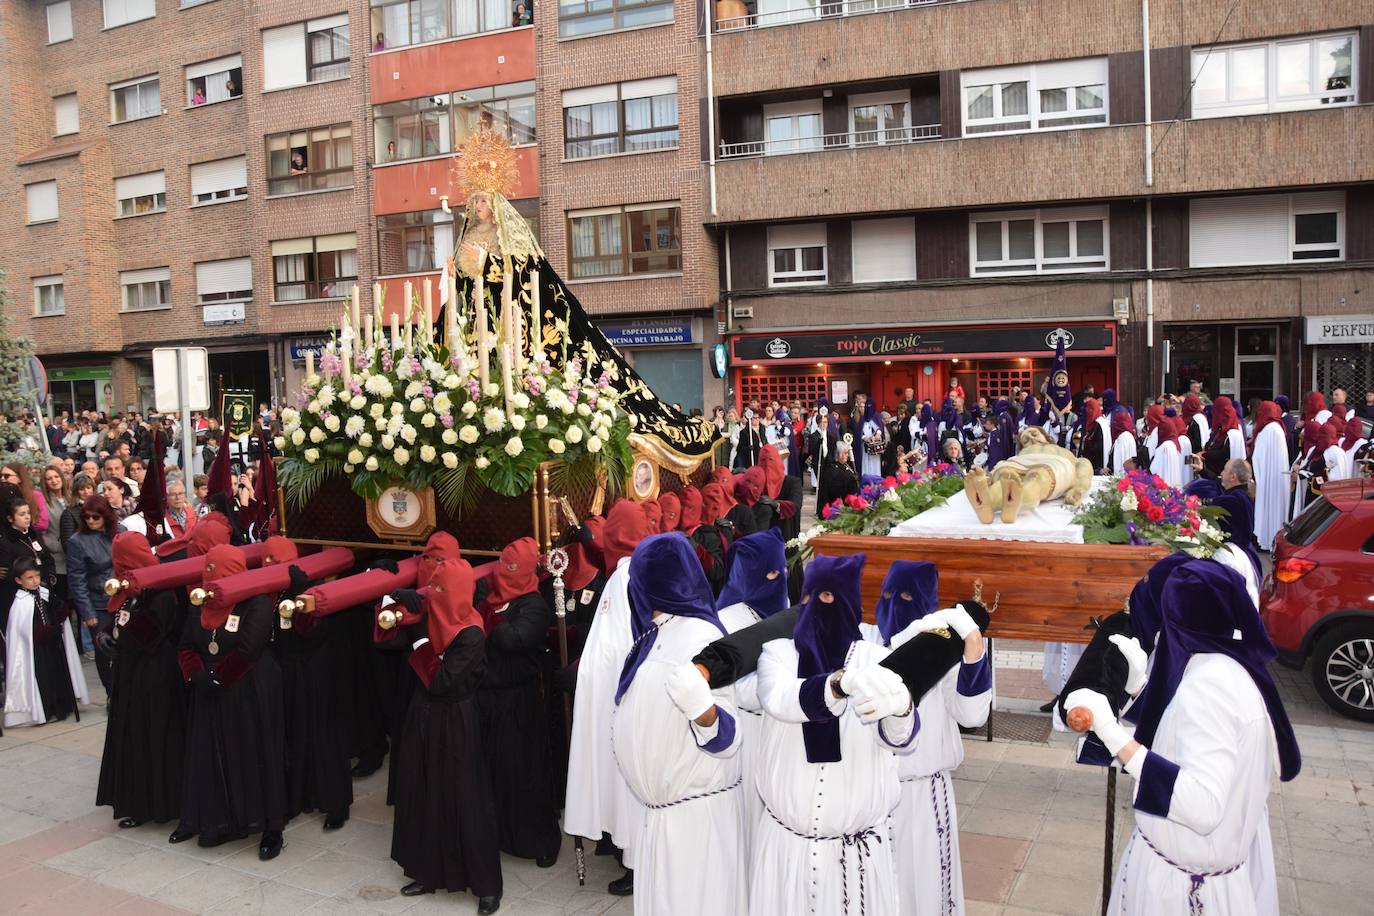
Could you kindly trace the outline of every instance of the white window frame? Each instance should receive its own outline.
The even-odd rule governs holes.
[[[908,216],[855,219],[850,221],[851,243],[851,279],[855,284],[864,283],[908,282],[918,280],[915,238],[915,218]],[[868,251],[860,246],[859,236],[864,230],[877,227],[891,227],[898,230],[905,250],[901,255],[902,260],[886,257],[874,260],[883,266],[883,274],[859,278],[860,250]],[[909,275],[902,273],[909,268]]]
[[[961,133],[966,138],[1034,132],[1101,128],[1110,125],[1109,78],[1106,57],[1077,59],[962,71],[960,77]],[[1003,113],[1003,88],[1018,83],[1026,83],[1027,109],[1024,115],[1007,115]],[[972,119],[969,115],[970,90],[993,88],[994,113],[991,117]],[[1063,112],[1041,113],[1041,91],[1063,88],[1069,91],[1071,107]],[[1102,104],[1100,108],[1077,108],[1077,90],[1101,86]],[[1065,84],[1062,76],[1056,78],[1055,71],[1095,69],[1092,81]],[[1055,121],[1099,115],[1101,119],[1092,123],[1064,124]],[[1090,79],[1085,72],[1079,79]]]
[[[161,170],[152,172],[115,178],[116,202],[116,219],[132,218],[166,212],[166,192],[165,173]],[[151,176],[161,177],[161,191],[150,190],[146,193],[132,195],[125,197],[119,197],[120,182],[126,179],[147,178],[148,185],[154,183]],[[137,208],[139,200],[151,199],[151,208],[140,212]],[[129,212],[124,212],[126,202],[130,203]]]
[[[825,141],[823,106],[822,99],[817,98],[791,102],[765,105],[763,111],[763,151],[765,156],[813,152],[824,149]],[[769,134],[769,122],[776,119],[790,119],[792,123],[792,136],[790,140],[774,141]],[[800,137],[798,117],[815,115],[819,120],[819,132],[813,137]]]
[[[60,198],[57,180],[33,182],[25,185],[26,219],[26,225],[41,225],[55,222],[60,219]],[[41,215],[38,219],[33,219],[32,208],[32,194],[36,188],[51,186],[52,190],[53,206],[53,212],[51,216]]]
[[[1289,253],[1290,262],[1295,264],[1336,262],[1345,260],[1346,199],[1342,191],[1341,201],[1333,207],[1330,203],[1322,202],[1316,194],[1289,194],[1289,214],[1288,225],[1290,238]],[[1336,238],[1334,244],[1318,243],[1305,243],[1300,245],[1297,241],[1296,222],[1299,215],[1324,214],[1333,212],[1336,216]],[[1333,248],[1339,252],[1336,256],[1320,258],[1299,258],[1295,256],[1301,251],[1325,251]]]
[[[910,89],[898,91],[852,95],[848,99],[847,117],[851,145],[867,147],[909,142],[912,124],[911,97]],[[900,103],[905,105],[903,123],[896,125],[883,124],[876,129],[876,137],[871,141],[860,142],[859,133],[855,124],[855,109],[860,107],[879,106]]]
[[[194,266],[197,300],[198,305],[207,305],[231,302],[245,302],[253,300],[254,294],[251,257],[241,257],[198,262]],[[238,278],[240,283],[246,283],[246,288],[241,286],[231,290],[214,290],[207,293],[202,288],[203,274],[202,267],[209,271],[213,265],[218,265],[222,268],[247,268],[247,276]]]
[[[121,313],[143,312],[168,309],[172,307],[170,284],[170,269],[165,267],[120,272],[121,306]],[[156,304],[150,305],[143,304],[142,298],[147,292],[149,287],[154,287],[157,298]],[[139,291],[139,306],[130,307],[130,294],[136,287]],[[165,290],[166,298],[162,297]]]
[[[188,171],[190,177],[192,199],[191,208],[209,206],[247,199],[247,177],[246,156],[233,156],[222,159],[190,164]],[[207,166],[215,163],[232,161],[230,160],[244,160],[244,185],[240,187],[226,188],[206,193],[197,193],[194,189],[195,185],[194,172],[196,166]]]
[[[65,314],[65,301],[64,278],[62,274],[34,277],[32,281],[34,289],[34,317],[53,317]],[[44,290],[55,290],[51,295],[56,304],[56,308],[52,310],[44,310],[43,305]]]
[[[1109,207],[1064,208],[1006,211],[972,214],[969,220],[969,269],[971,277],[1093,272],[1106,272],[1110,270],[1110,230]],[[1012,259],[1006,256],[997,261],[978,261],[977,232],[979,224],[998,223],[1002,225],[1002,254],[1009,255],[1009,222],[1033,220],[1034,256],[1029,259]],[[1047,259],[1044,253],[1044,224],[1070,222],[1070,255],[1066,258]],[[1079,255],[1077,248],[1077,222],[1101,220],[1102,226],[1102,255]]]
[[[243,98],[244,92],[242,54],[234,54],[189,65],[183,67],[183,80],[185,92],[185,108],[197,108]],[[207,90],[213,78],[216,86],[222,86],[234,70],[239,70],[238,87],[238,94],[221,99],[210,100],[208,90],[206,101],[197,107],[193,102],[194,92],[192,81],[196,79],[205,79]]]
[[[1199,104],[1195,96],[1190,94],[1192,117],[1198,119],[1287,111],[1351,106],[1357,104],[1360,73],[1359,49],[1360,43],[1358,32],[1340,31],[1291,38],[1194,48],[1191,55],[1191,74],[1194,84],[1200,78],[1203,67],[1221,56],[1226,78],[1226,99],[1221,102]],[[1309,77],[1315,82],[1318,55],[1315,49],[1321,41],[1349,39],[1351,43],[1351,78],[1350,87],[1283,97],[1279,95],[1279,78],[1278,55],[1282,47],[1307,44],[1312,47]],[[1264,100],[1231,100],[1233,70],[1231,59],[1236,52],[1265,50]]]
[[[51,45],[73,40],[73,29],[71,7],[71,0],[61,0],[49,4],[45,8],[48,40],[46,44]],[[55,12],[57,17],[56,24],[54,20]]]
[[[1282,264],[1333,263],[1345,260],[1347,198],[1344,192],[1317,191],[1290,194],[1228,195],[1220,197],[1196,198],[1190,202],[1189,219],[1190,268],[1204,269]],[[1232,218],[1235,240],[1223,235],[1217,237],[1227,239],[1228,249],[1239,253],[1220,260],[1198,263],[1199,252],[1206,248],[1194,236],[1203,226],[1197,213],[1198,204],[1206,202],[1216,204],[1227,202],[1247,202],[1241,216]],[[1337,237],[1335,243],[1297,243],[1296,223],[1298,215],[1336,213]],[[1272,243],[1277,239],[1275,224],[1261,218],[1254,210],[1261,212],[1266,201],[1282,209],[1285,222],[1283,229],[1286,239],[1282,257],[1272,257],[1255,253],[1254,238],[1261,234]],[[1333,248],[1340,252],[1336,257],[1314,258],[1296,258],[1295,254],[1304,251],[1321,251]]]
[[[108,30],[154,18],[156,14],[156,0],[145,0],[147,9],[152,10],[145,15],[134,18],[111,22],[110,11],[111,0],[103,0],[102,4],[103,20],[103,29]],[[122,6],[127,5],[127,0],[113,0]]]
[[[53,97],[54,125],[54,137],[69,136],[79,133],[80,129],[80,116],[78,95],[75,91]],[[73,124],[71,130],[62,130],[62,120],[59,105],[67,99],[71,100]]]
[[[160,74],[153,74],[109,85],[110,115],[110,121],[112,125],[132,122],[160,116],[163,112],[160,85]],[[140,88],[140,102],[142,94],[142,87],[152,84],[157,87],[158,95],[158,102],[155,110],[150,114],[141,114],[135,117],[127,117],[122,120],[117,119],[115,94],[120,91],[133,88]]]
[[[805,224],[769,227],[766,248],[769,288],[790,287],[822,286],[829,283],[828,238],[826,223],[809,223]],[[820,272],[802,269],[802,252],[815,248],[821,249],[821,267]],[[775,255],[776,251],[791,251],[793,258],[793,270],[779,271],[775,269]]]

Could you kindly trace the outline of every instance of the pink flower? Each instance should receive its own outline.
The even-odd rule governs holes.
[[[912,479],[912,475],[904,471],[897,473],[896,478],[898,484],[906,484]]]
[[[1160,506],[1150,505],[1145,511],[1146,517],[1152,522],[1158,523],[1163,520],[1165,512]]]
[[[1190,509],[1194,509],[1198,507],[1201,501],[1199,497],[1195,495],[1190,495],[1186,497],[1185,502],[1186,506]]]
[[[1116,489],[1120,492],[1125,493],[1130,487],[1130,483],[1126,478],[1122,478],[1116,485]]]
[[[440,421],[446,429],[450,429],[454,426],[455,420],[451,413],[447,412],[440,414]]]
[[[889,476],[884,478],[882,482],[884,487],[889,490],[895,489],[898,485],[898,479],[892,476]]]
[[[1152,482],[1155,487],[1159,489],[1166,489],[1169,487],[1164,480],[1158,475],[1152,475]]]

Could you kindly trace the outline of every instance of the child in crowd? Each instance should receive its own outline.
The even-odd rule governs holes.
[[[64,720],[75,711],[77,702],[90,703],[74,640],[60,613],[48,604],[48,589],[42,586],[39,563],[32,558],[22,557],[14,562],[11,573],[17,588],[9,612],[6,636],[7,656],[6,661],[7,681],[4,727],[41,724]]]

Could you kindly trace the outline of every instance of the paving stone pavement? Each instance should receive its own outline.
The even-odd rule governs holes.
[[[211,850],[165,842],[170,825],[118,830],[108,811],[92,805],[106,726],[103,706],[82,709],[82,721],[11,730],[0,740],[0,913],[121,916],[203,913],[214,916],[475,913],[475,899],[465,894],[404,898],[398,890],[407,881],[389,857],[391,814],[385,803],[385,770],[356,783],[351,821],[341,830],[325,835],[318,814],[292,821],[283,854],[271,863],[256,859],[256,837]],[[1046,745],[965,738],[966,761],[954,775],[969,916],[1090,916],[1099,912],[1104,836],[1105,774],[1072,763],[1070,736],[1055,734]],[[1274,788],[1269,804],[1282,914],[1342,916],[1374,912],[1368,875],[1374,843],[1374,728],[1334,716],[1321,704],[1304,675],[1278,668],[1278,676],[1305,758],[1299,779]],[[541,870],[529,861],[503,857],[505,888],[501,913],[516,916],[632,913],[632,900],[608,896],[604,887],[620,873],[612,860],[589,855],[587,885],[577,886],[570,840],[555,867]],[[1131,830],[1130,777],[1120,777],[1115,847],[1119,851]],[[1032,672],[1020,667],[999,670],[999,693],[1008,681]],[[1005,648],[1032,656],[1039,647],[1022,643]],[[87,680],[101,693],[89,662]],[[1028,679],[1017,690],[1034,696]]]

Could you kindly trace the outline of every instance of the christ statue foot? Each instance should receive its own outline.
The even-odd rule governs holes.
[[[1023,495],[1023,480],[1020,474],[1010,470],[1001,477],[1003,489],[1003,499],[1001,509],[1001,520],[1005,525],[1014,523],[1021,508]]]
[[[969,501],[982,524],[991,524],[994,514],[994,510],[986,472],[981,468],[975,468],[966,475],[964,487]]]

